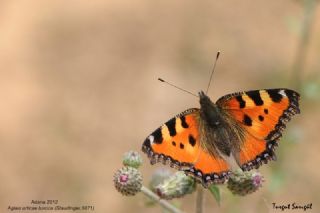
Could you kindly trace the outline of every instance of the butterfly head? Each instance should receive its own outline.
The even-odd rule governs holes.
[[[213,103],[207,95],[202,91],[199,92],[200,103],[201,107],[208,105],[213,105]]]
[[[202,91],[199,92],[200,101],[200,105],[201,107],[200,112],[200,116],[206,121],[209,126],[215,127],[219,125],[220,123],[220,115],[219,110],[216,104],[214,104],[206,94]]]

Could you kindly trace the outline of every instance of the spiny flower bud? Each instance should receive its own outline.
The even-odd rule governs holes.
[[[248,172],[236,171],[230,177],[227,184],[228,189],[234,194],[237,195],[243,196],[247,195],[256,191],[262,186],[262,182],[264,181],[263,177],[260,173],[256,172]]]
[[[120,169],[114,174],[114,180],[115,188],[122,194],[126,196],[132,196],[141,191],[142,183],[142,177],[140,172],[136,169],[132,167],[124,167]]]
[[[172,172],[170,172],[170,170],[162,168],[156,170],[155,171],[152,176],[149,185],[150,189],[154,192],[156,192],[157,188],[158,185],[162,183],[165,179],[169,178],[172,174]]]
[[[179,171],[174,174],[168,178],[163,181],[164,182],[160,184],[156,187],[156,191],[157,195],[163,199],[169,200],[174,198],[178,198],[191,193],[195,190],[196,184],[194,178],[187,176],[183,171]]]
[[[126,153],[125,153],[123,157],[123,165],[126,166],[132,167],[134,168],[138,168],[142,163],[142,159],[138,152],[134,151],[130,151]]]

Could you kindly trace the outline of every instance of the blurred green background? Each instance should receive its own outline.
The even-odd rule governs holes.
[[[313,203],[313,212],[320,212],[320,173],[318,168],[320,144],[319,126],[320,88],[320,14],[317,1],[272,0],[268,1],[208,1],[114,1],[67,1],[3,0],[0,4],[0,95],[1,99],[0,110],[0,212],[6,212],[9,205],[24,206],[37,199],[58,199],[60,205],[95,205],[95,212],[163,212],[159,207],[145,208],[145,198],[140,194],[134,197],[124,197],[113,188],[113,174],[121,165],[122,154],[129,150],[140,150],[144,138],[160,125],[176,114],[188,108],[199,106],[198,99],[160,83],[156,79],[161,77],[193,92],[206,88],[216,52],[222,51],[209,94],[215,100],[224,94],[245,90],[280,87],[289,87],[297,90],[302,94],[301,105],[302,114],[297,116],[290,122],[277,151],[278,161],[269,163],[260,170],[266,180],[262,189],[247,197],[235,197],[222,186],[222,202],[220,208],[210,194],[206,194],[205,212],[273,212],[272,203],[285,204],[295,202],[299,204]],[[189,195],[181,200],[181,209],[194,213],[195,195]],[[145,185],[150,178],[153,170],[162,166],[150,166],[144,154],[145,162],[142,169]]]

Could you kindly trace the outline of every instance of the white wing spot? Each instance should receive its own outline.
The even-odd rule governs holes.
[[[280,90],[278,93],[285,97],[287,96],[284,90]]]
[[[151,144],[153,144],[154,140],[154,136],[152,135],[151,134],[148,138]]]

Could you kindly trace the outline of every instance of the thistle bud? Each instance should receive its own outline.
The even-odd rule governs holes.
[[[123,195],[128,196],[132,196],[141,191],[142,183],[142,177],[140,172],[136,169],[132,167],[124,167],[120,169],[114,174],[114,180],[115,188]]]
[[[150,189],[154,192],[158,191],[157,190],[157,186],[163,182],[164,180],[169,178],[172,174],[172,172],[170,170],[162,168],[156,170],[155,171],[152,176],[149,185]]]
[[[235,171],[230,177],[227,184],[227,187],[233,194],[243,196],[247,195],[256,191],[262,186],[262,182],[264,181],[263,177],[260,173],[256,172],[249,172]]]
[[[183,197],[184,195],[192,193],[195,189],[196,185],[194,178],[187,176],[183,171],[179,171],[174,174],[168,178],[163,181],[163,182],[156,187],[156,191],[157,195],[163,199],[170,200],[170,199]]]
[[[125,153],[123,157],[123,165],[126,166],[132,167],[137,169],[142,163],[142,159],[138,152],[134,151],[130,151],[126,153]]]

